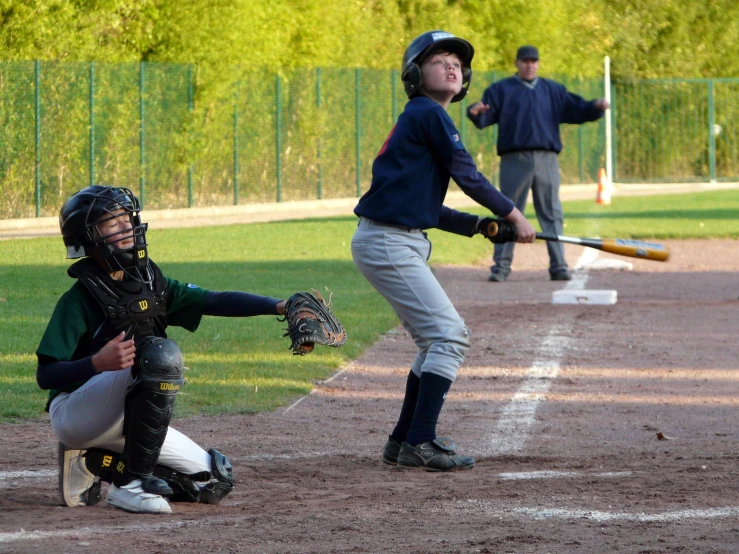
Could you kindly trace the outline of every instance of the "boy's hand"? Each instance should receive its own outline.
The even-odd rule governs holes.
[[[132,367],[134,362],[136,349],[133,339],[124,341],[125,333],[123,330],[119,335],[110,340],[99,352],[92,357],[92,362],[95,369],[98,373],[109,371],[117,371],[126,369]]]
[[[521,243],[533,243],[536,237],[536,231],[534,228],[520,211],[514,207],[513,210],[505,219],[515,224],[517,233],[517,237],[516,242]]]
[[[525,218],[515,223],[518,235],[517,242],[522,243],[533,243],[536,237],[536,232],[533,226]]]
[[[490,106],[481,102],[474,103],[469,109],[469,114],[476,117],[486,112],[490,109]]]

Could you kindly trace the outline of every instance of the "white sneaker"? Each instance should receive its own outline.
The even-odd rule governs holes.
[[[85,450],[68,449],[61,441],[58,445],[58,464],[59,468],[58,481],[59,492],[62,503],[69,507],[96,505],[101,499],[101,489],[99,480],[87,470],[83,456]]]
[[[170,505],[162,496],[145,492],[142,487],[142,480],[136,479],[125,486],[118,487],[114,485],[110,486],[107,496],[107,503],[113,506],[130,512],[139,513],[172,513]]]

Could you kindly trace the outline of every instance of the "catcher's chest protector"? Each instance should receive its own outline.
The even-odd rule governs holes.
[[[123,331],[132,330],[134,334],[141,337],[150,336],[166,337],[166,307],[167,292],[166,281],[160,269],[153,262],[149,261],[150,269],[153,274],[152,289],[138,281],[115,281],[93,259],[84,258],[71,266],[68,270],[69,275],[78,279],[96,300],[106,315],[106,337],[98,337],[98,344],[109,341]]]

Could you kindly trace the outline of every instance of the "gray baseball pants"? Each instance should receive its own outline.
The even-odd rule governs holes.
[[[52,402],[49,409],[52,428],[57,438],[69,448],[76,449],[103,448],[119,453],[123,451],[125,440],[123,436],[123,420],[126,394],[134,382],[130,368],[119,371],[103,372],[93,377],[72,393],[60,393]],[[185,435],[169,426],[157,463],[188,475],[211,470],[211,455]]]
[[[381,223],[362,217],[352,240],[351,249],[355,265],[372,286],[390,303],[403,326],[409,332],[419,350],[410,368],[419,378],[422,372],[431,372],[453,381],[469,347],[469,330],[427,264],[431,251],[431,243],[421,229],[409,229]]]
[[[525,209],[530,189],[531,191],[536,215],[543,232],[559,235],[563,234],[563,214],[561,202],[559,197],[560,179],[557,154],[550,151],[524,151],[501,155],[500,174],[500,191],[514,202],[517,208],[523,213]],[[508,275],[510,273],[515,243],[511,242],[502,244],[495,244],[493,258],[494,264],[490,270]],[[546,241],[550,261],[549,270],[551,275],[568,269],[563,246],[560,242]]]

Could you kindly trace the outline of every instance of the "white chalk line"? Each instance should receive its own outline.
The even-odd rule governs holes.
[[[565,519],[587,519],[603,523],[612,522],[666,523],[677,522],[685,520],[723,518],[739,516],[739,507],[723,507],[725,508],[688,509],[658,513],[648,513],[610,512],[593,510],[569,509],[516,508],[511,511],[517,514],[530,516],[535,519],[548,519],[552,518]]]
[[[320,385],[329,383],[340,376],[345,372],[351,369],[355,366],[355,362],[353,361],[348,364],[342,369],[328,378],[317,383],[317,386]],[[283,411],[283,415],[286,414],[298,405],[318,389],[314,388],[306,395],[302,397],[297,400]]]
[[[602,472],[590,473],[574,471],[552,471],[542,470],[540,471],[499,473],[498,478],[501,480],[526,480],[543,479],[566,478],[582,478],[586,479],[593,478],[623,478],[632,476],[633,472],[629,471],[617,472]]]
[[[2,486],[2,481],[9,479],[42,478],[49,477],[57,475],[57,470],[26,470],[22,471],[0,471],[0,486]]]
[[[483,512],[500,517],[513,516],[523,516],[535,519],[583,519],[595,521],[600,523],[619,522],[660,523],[670,523],[688,520],[703,520],[735,517],[739,515],[739,507],[724,507],[697,509],[693,508],[653,513],[593,510],[577,508],[560,508],[526,507],[516,508],[502,507],[497,503],[475,499],[457,502],[457,508],[465,510],[470,510],[476,513]]]
[[[98,537],[102,534],[113,535],[142,532],[152,532],[175,529],[185,527],[203,527],[230,521],[243,519],[243,515],[227,517],[221,516],[217,517],[183,521],[170,521],[159,523],[146,523],[138,522],[130,525],[126,525],[86,527],[70,530],[40,531],[26,531],[22,529],[17,532],[0,533],[0,544],[22,541],[68,538]]]
[[[537,358],[524,375],[521,385],[508,403],[503,406],[495,427],[486,443],[488,449],[482,454],[490,456],[511,455],[521,451],[535,422],[535,415],[538,405],[544,399],[559,371],[561,358],[569,346],[573,323],[571,318],[562,320],[551,328],[537,351]],[[598,250],[585,248],[576,265],[572,280],[567,283],[565,290],[583,290],[588,278],[587,270],[583,268],[594,261],[598,256]]]
[[[581,519],[604,523],[617,522],[662,523],[683,522],[687,520],[706,520],[739,516],[739,507],[732,507],[697,509],[687,509],[656,513],[611,512],[595,510],[559,508],[499,508],[487,501],[469,499],[457,503],[458,508],[473,511],[478,515],[482,509],[485,513],[502,517],[511,516],[523,516],[535,519]],[[87,527],[71,530],[39,531],[24,531],[0,533],[0,544],[8,544],[13,542],[68,538],[81,539],[98,536],[102,533],[109,535],[116,535],[177,529],[184,527],[208,527],[225,523],[240,521],[244,515],[236,514],[232,516],[221,516],[183,521],[172,521],[150,524],[138,522],[130,525],[100,526],[93,528]]]

